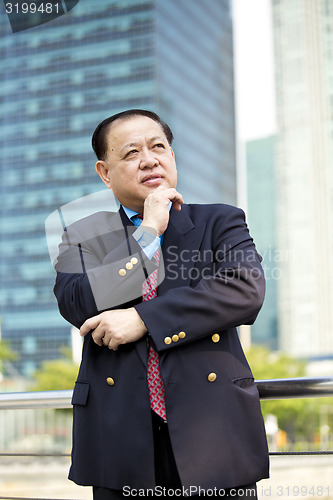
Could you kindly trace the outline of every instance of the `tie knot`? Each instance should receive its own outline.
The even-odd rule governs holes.
[[[133,216],[132,215],[131,219],[133,223],[136,227],[139,227],[140,226],[142,222],[143,214],[137,214]]]

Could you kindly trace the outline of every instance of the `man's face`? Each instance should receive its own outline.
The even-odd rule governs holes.
[[[167,140],[162,128],[158,123],[147,117],[139,115],[130,118],[117,120],[112,123],[107,134],[107,155],[105,161],[97,161],[96,170],[109,189],[110,187],[121,204],[131,209],[142,212],[144,202],[147,196],[159,186],[167,188],[175,188],[177,183],[177,170],[173,151]]]

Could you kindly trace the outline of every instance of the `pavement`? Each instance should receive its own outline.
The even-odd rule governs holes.
[[[271,475],[270,479],[260,481],[258,484],[258,499],[263,500],[273,500],[286,499],[295,500],[306,499],[320,500],[333,499],[333,455],[317,455],[313,456],[275,456],[271,457]]]
[[[41,459],[33,458],[19,457],[17,458],[2,458],[0,464],[0,499],[11,497],[26,497],[30,499],[75,500],[92,500],[92,492],[90,487],[81,487],[74,484],[67,479],[69,464],[69,459],[65,458],[56,459],[46,458]],[[322,456],[271,456],[271,478],[258,482],[258,500],[278,500],[282,499],[297,500],[305,499],[322,500],[333,500],[333,455],[326,455]]]

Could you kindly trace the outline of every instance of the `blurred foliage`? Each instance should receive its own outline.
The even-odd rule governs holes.
[[[12,361],[17,359],[17,354],[13,351],[10,348],[6,342],[2,340],[0,340],[0,361],[6,361],[4,360]]]
[[[61,349],[62,358],[50,361],[43,362],[40,369],[34,372],[33,377],[34,382],[30,388],[31,391],[65,390],[73,389],[77,377],[79,366],[72,361],[71,350],[66,347]]]
[[[329,426],[328,438],[333,439],[333,411],[332,398],[301,398],[297,399],[276,400],[268,401],[262,400],[261,405],[264,418],[268,415],[276,415],[279,428],[287,433],[288,444],[286,448],[290,447],[293,443],[301,449],[306,450],[309,443],[314,443],[314,447],[319,446],[321,426]],[[293,378],[306,376],[306,362],[291,357],[284,353],[274,352],[263,346],[253,346],[246,354],[248,360],[256,380],[286,378]],[[61,352],[62,357],[56,360],[44,362],[39,370],[34,373],[34,383],[29,389],[35,391],[62,390],[73,389],[78,372],[78,366],[72,361],[70,348],[63,348]]]
[[[292,378],[305,376],[306,368],[306,362],[298,360],[289,356],[285,353],[276,351],[272,352],[267,347],[258,345],[259,346],[254,346],[248,351],[246,353],[247,358],[254,374],[255,380],[264,379]]]
[[[331,437],[333,432],[333,423],[332,398],[322,397],[324,398],[315,398],[275,400],[270,401],[262,400],[261,405],[264,418],[269,414],[276,415],[279,428],[286,432],[289,442],[310,442],[314,443],[319,441],[320,429],[321,425],[328,425],[330,429]],[[255,346],[245,353],[246,355],[256,380],[268,379],[291,378],[306,376],[306,362],[302,360],[298,360],[289,356],[285,353],[279,352],[273,352],[263,346]]]

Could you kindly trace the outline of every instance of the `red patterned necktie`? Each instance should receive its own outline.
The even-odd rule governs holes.
[[[148,339],[148,361],[147,376],[150,399],[150,403],[152,410],[158,414],[162,418],[166,421],[165,395],[165,391],[163,381],[161,377],[159,366],[159,357],[157,352],[153,348]],[[156,269],[143,284],[142,293],[142,300],[144,301],[154,299],[157,295],[157,283],[158,269]],[[159,264],[160,252],[160,248],[154,256]]]

